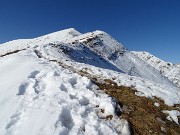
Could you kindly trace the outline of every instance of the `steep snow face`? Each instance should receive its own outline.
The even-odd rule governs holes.
[[[150,65],[160,71],[161,74],[165,76],[175,84],[180,87],[180,66],[178,64],[176,65],[169,62],[166,62],[158,58],[147,52],[141,52],[131,51],[141,59],[145,61]]]
[[[91,50],[93,51],[98,55],[102,57],[102,56],[107,59],[112,57],[118,54],[118,53],[122,53],[126,50],[125,49],[122,44],[118,42],[109,35],[106,33],[102,31],[96,31],[92,32],[86,33],[76,37],[70,39],[65,41],[65,43],[72,44],[82,44],[86,46]]]
[[[28,47],[32,47],[36,45],[41,45],[46,44],[59,42],[79,35],[82,33],[80,33],[74,29],[72,28],[68,29],[67,29],[52,33],[47,35],[32,39],[22,39],[16,40],[1,44],[0,47],[0,56],[4,55],[8,53],[11,53],[15,51],[20,50],[27,49]]]
[[[33,50],[29,49],[24,51],[0,58],[1,67],[0,68],[0,118],[0,135],[35,135],[39,134],[43,135],[78,134],[91,134],[95,135],[102,134],[106,135],[113,134],[119,134],[126,135],[130,134],[127,121],[119,118],[116,113],[120,111],[120,107],[116,104],[115,100],[111,98],[107,95],[101,92],[98,92],[98,88],[88,79],[61,67],[44,59],[39,59],[36,55]],[[112,116],[112,119],[108,119],[109,116]]]
[[[130,75],[141,77],[163,84],[166,83],[170,85],[173,85],[168,79],[161,75],[159,71],[150,65],[145,62],[135,55],[123,47],[123,45],[118,42],[106,33],[101,31],[94,31],[96,32],[92,32],[81,35],[62,42],[60,45],[66,44],[67,47],[68,45],[69,50],[79,50],[74,48],[81,48],[82,51],[81,51],[84,56],[76,56],[76,57],[84,59],[86,59],[86,61],[92,61],[85,58],[90,57],[85,54],[88,54],[90,50],[91,52],[95,53],[95,55],[100,57],[101,59],[102,60],[108,62],[105,65],[111,64],[111,67],[113,66],[113,69],[114,70],[123,72]],[[72,53],[76,51],[70,51],[66,50],[67,53],[68,51],[68,55],[75,57],[74,53]],[[99,62],[98,59],[95,59],[91,57],[90,59],[94,59],[95,63],[99,63],[99,68],[103,66],[101,66],[100,66],[102,62]],[[90,63],[92,62],[85,62],[91,65],[94,65]],[[107,67],[104,66],[106,68],[107,70]],[[112,69],[112,68],[110,68],[108,69]],[[74,47],[71,49],[70,48]]]

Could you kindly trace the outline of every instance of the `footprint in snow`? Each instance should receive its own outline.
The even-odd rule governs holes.
[[[27,77],[30,78],[35,78],[37,74],[41,73],[39,72],[41,71],[34,71]]]
[[[68,129],[72,129],[74,125],[74,124],[71,113],[70,109],[66,108],[68,107],[63,107],[58,119],[55,124],[55,126],[54,124],[55,128],[58,128],[60,126],[66,127]]]
[[[79,100],[80,105],[83,106],[87,106],[89,103],[89,99],[85,97],[81,97]]]
[[[77,77],[74,77],[70,79],[69,78],[69,82],[72,86],[73,88],[77,83]]]
[[[59,73],[55,71],[54,74],[54,76],[60,76],[60,74]]]
[[[16,124],[20,119],[20,117],[21,113],[19,112],[17,112],[11,116],[10,119],[11,119],[6,126],[6,128],[7,130],[11,128],[12,126],[16,125]]]
[[[15,131],[17,127],[20,127],[22,123],[21,124],[21,120],[24,116],[23,117],[24,113],[23,115],[23,110],[20,110],[16,112],[10,117],[10,119],[5,128],[6,132],[6,135],[7,135],[11,134],[9,135],[14,134],[14,130]]]
[[[68,88],[63,84],[61,84],[60,89],[61,91],[68,92]]]
[[[40,92],[40,90],[45,88],[46,86],[41,84],[43,76],[44,76],[44,74],[42,75],[41,76],[40,71],[33,71],[28,77],[28,79],[19,86],[19,90],[17,94],[19,96],[27,94],[34,94],[38,95]]]
[[[23,95],[25,94],[26,90],[29,85],[27,82],[24,83],[19,86],[19,92],[17,94],[18,96]]]

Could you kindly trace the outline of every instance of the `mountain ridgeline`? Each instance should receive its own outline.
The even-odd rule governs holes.
[[[43,134],[63,135],[67,134],[106,135],[113,134],[117,135],[144,134],[180,134],[179,122],[180,110],[180,65],[164,61],[146,52],[130,51],[107,33],[99,30],[82,34],[74,29],[70,28],[35,38],[31,39],[20,39],[11,41],[0,45],[0,83],[0,107],[0,134],[5,135],[12,135],[17,134],[22,135],[26,134],[30,135]]]
[[[163,84],[174,85],[180,87],[180,70],[179,66],[159,59],[145,52],[144,53],[132,51],[132,52],[127,49],[120,43],[106,33],[102,31],[96,31],[83,34],[70,27],[70,29],[68,29],[52,33],[47,35],[32,39],[23,39],[11,41],[6,43],[2,44],[0,48],[1,50],[0,55],[2,56],[6,54],[14,51],[26,49],[30,47],[35,47],[33,46],[41,45],[41,51],[43,51],[43,48],[54,49],[53,53],[55,53],[60,60],[69,58],[74,61],[91,65],[106,69],[108,69],[134,76],[145,78],[152,81]],[[58,54],[59,51],[62,54]],[[152,60],[154,58],[157,60]],[[53,48],[57,48],[56,50]],[[9,48],[10,45],[10,50]],[[50,55],[52,54],[47,54]]]

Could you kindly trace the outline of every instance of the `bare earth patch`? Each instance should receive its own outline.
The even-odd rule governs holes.
[[[180,133],[180,126],[175,123],[175,122],[167,120],[168,115],[162,112],[164,110],[178,110],[180,111],[179,107],[180,105],[176,105],[171,107],[166,105],[162,100],[155,97],[153,99],[145,97],[141,97],[134,94],[137,91],[132,88],[123,86],[117,86],[117,84],[112,81],[107,79],[108,80],[104,80],[105,83],[101,83],[95,82],[99,87],[99,88],[103,90],[108,94],[116,99],[121,106],[122,108],[122,112],[121,117],[128,120],[130,123],[132,127],[132,134],[137,135],[153,135],[157,134],[157,135],[161,134],[168,135],[179,135]],[[153,105],[156,103],[160,104],[157,106]]]

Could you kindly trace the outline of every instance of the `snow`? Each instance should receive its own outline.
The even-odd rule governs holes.
[[[128,51],[125,47],[103,31],[96,31],[82,34],[71,28],[32,39],[23,39],[11,41],[0,45],[0,103],[0,135],[35,135],[39,134],[48,135],[82,134],[97,135],[102,134],[106,135],[113,134],[119,134],[126,135],[130,134],[129,123],[125,120],[120,118],[118,112],[122,110],[115,100],[107,95],[87,78],[97,78],[99,82],[103,83],[105,78],[112,80],[119,86],[123,85],[137,90],[136,95],[151,98],[157,97],[164,100],[165,104],[172,106],[175,104],[180,104],[180,90],[172,81],[178,85],[179,69],[179,65],[170,64],[171,71],[166,70],[160,65],[144,60],[146,56],[142,58],[134,52]],[[177,123],[179,112],[175,111],[164,111]],[[158,107],[158,103],[153,104]]]
[[[179,87],[180,87],[180,65],[179,67],[177,63],[176,65],[169,62],[166,62],[158,58],[147,52],[142,52],[132,51],[132,53],[133,53],[139,57],[141,59],[145,61],[150,65],[152,66],[159,71],[160,71],[160,73],[166,77]]]
[[[178,116],[180,116],[180,112],[176,110],[173,110],[169,111],[165,110],[163,112],[168,114],[170,115],[166,118],[169,120],[172,120],[178,124],[180,124],[178,121]]]
[[[114,80],[119,86],[122,85],[135,88],[138,92],[136,94],[139,96],[144,96],[153,98],[154,97],[159,97],[159,98],[164,100],[166,104],[172,106],[175,104],[179,104],[180,102],[180,90],[171,82],[168,79],[161,76],[158,71],[151,67],[147,69],[149,69],[146,73],[145,70],[140,70],[143,72],[141,73],[145,75],[145,78],[140,77],[136,76],[131,76],[127,74],[124,74],[122,70],[118,69],[115,65],[110,62],[106,60],[101,58],[101,61],[99,61],[99,56],[94,54],[90,49],[86,49],[86,46],[84,46],[80,44],[74,45],[69,44],[67,45],[62,43],[54,46],[45,45],[40,47],[36,48],[41,54],[43,58],[60,62],[62,64],[67,67],[71,67],[71,70],[82,71],[88,72],[91,76],[95,76],[96,78],[109,79],[115,78]],[[145,62],[141,62],[138,58],[135,57],[136,61],[140,63],[136,63],[136,67],[138,65],[139,69],[142,69],[142,67],[147,68]],[[132,56],[132,57],[135,55],[127,53],[127,57]],[[145,65],[142,64],[144,63]]]
[[[97,91],[97,87],[88,79],[61,67],[58,66],[43,59],[39,59],[32,50],[28,50],[0,58],[0,75],[1,73],[0,81],[3,83],[0,83],[0,107],[1,105],[0,114],[0,128],[1,126],[0,135],[15,135],[32,135],[41,134],[46,135],[52,134],[56,135],[63,134],[122,134],[126,135],[130,134],[128,122],[125,120],[121,119],[116,116],[115,109],[117,105],[114,100],[104,93]],[[109,115],[113,115],[112,120],[105,118]],[[100,112],[104,109],[104,113]]]
[[[149,98],[157,97],[164,100],[166,104],[172,106],[175,104],[179,104],[180,102],[180,93],[179,88],[169,86],[165,84],[161,84],[145,79],[139,77],[131,76],[106,69],[97,68],[89,65],[87,66],[79,64],[80,65],[73,63],[75,64],[68,64],[75,68],[81,70],[85,71],[89,73],[93,76],[102,79],[110,79],[115,81],[119,86],[124,85],[122,86],[132,87],[132,88],[137,90],[139,92],[135,94],[139,96],[145,96]]]
[[[157,82],[163,84],[165,84],[174,85],[156,69],[152,66],[148,64],[133,53],[129,51],[120,43],[114,39],[109,35],[106,33],[102,31],[93,31],[95,32],[91,32],[79,35],[61,42],[61,43],[55,45],[63,46],[67,46],[67,48],[71,51],[72,49],[72,53],[67,53],[70,55],[72,54],[74,56],[74,53],[77,53],[77,50],[81,50],[81,52],[84,52],[85,57],[88,49],[98,57],[99,57],[108,64],[104,64],[104,67],[107,69],[106,65],[111,64],[111,67],[114,66],[114,68],[108,68],[109,69],[115,70],[117,71],[121,71],[127,74],[148,79],[152,81]],[[92,60],[94,60],[93,64],[94,63],[99,59],[95,59],[91,57]],[[83,56],[76,56],[75,57],[79,58]],[[97,61],[98,64],[100,62],[98,61]],[[86,50],[83,48],[87,48]]]
[[[32,39],[23,39],[15,40],[1,44],[0,47],[0,56],[9,53],[13,52],[17,50],[21,50],[26,49],[30,47],[32,47],[36,45],[40,45],[52,43],[52,44],[58,42],[63,41],[61,40],[66,40],[73,37],[80,35],[82,33],[80,33],[74,29],[72,28],[68,28],[70,29],[67,29],[55,32],[47,35]]]
[[[160,106],[160,104],[156,102],[153,104],[158,107]]]

